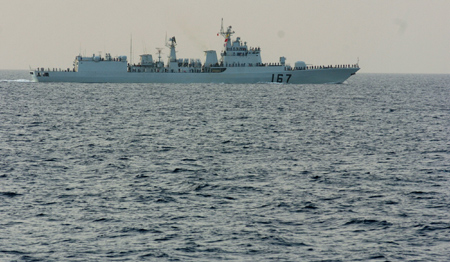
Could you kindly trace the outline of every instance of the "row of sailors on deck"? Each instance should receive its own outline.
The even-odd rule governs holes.
[[[318,69],[322,69],[339,68],[357,68],[359,67],[358,64],[351,65],[349,64],[347,65],[338,65],[332,66],[334,65],[324,66],[315,66],[299,67],[295,67],[294,70],[301,70]]]
[[[246,47],[230,47],[226,48],[226,51],[247,51],[247,49]],[[248,51],[261,51],[260,47],[255,47],[257,48],[252,47],[248,49]]]
[[[50,72],[51,71],[56,72],[60,71],[58,72],[75,72],[75,68],[72,69],[68,68],[65,70],[66,69],[56,68],[51,68],[53,69],[47,68],[47,70],[44,69],[46,68],[37,68],[36,71],[42,71],[40,72],[46,71]]]

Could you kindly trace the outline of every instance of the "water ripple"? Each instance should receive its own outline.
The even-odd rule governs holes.
[[[448,140],[450,127],[450,78],[446,75],[368,75],[360,74],[344,85],[297,85],[123,84],[25,83],[20,80],[0,82],[0,120],[0,220],[1,236],[0,261],[224,261],[447,261],[449,256],[450,214],[449,174],[450,153]],[[22,79],[27,76],[18,76],[0,79]]]

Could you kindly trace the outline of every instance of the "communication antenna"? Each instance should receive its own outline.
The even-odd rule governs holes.
[[[132,34],[130,34],[130,65],[133,64],[133,54],[132,39]]]

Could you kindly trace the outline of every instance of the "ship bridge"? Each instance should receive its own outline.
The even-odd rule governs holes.
[[[225,31],[223,25],[223,19],[220,34],[225,38],[224,49],[221,53],[221,64],[226,67],[239,66],[257,66],[262,64],[261,55],[261,48],[249,48],[246,42],[242,42],[240,37],[237,37],[233,42],[231,37],[235,33],[230,25]]]
[[[240,37],[237,37],[235,41],[230,45],[226,45],[224,49],[221,54],[221,60],[224,66],[256,66],[262,64],[261,56],[261,52],[260,48],[248,48],[248,47],[246,42],[242,43]]]

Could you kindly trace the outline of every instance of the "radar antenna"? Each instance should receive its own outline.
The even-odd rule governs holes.
[[[175,36],[172,37],[168,39],[170,40],[166,41],[166,45],[169,49],[170,47],[170,56],[168,56],[170,62],[176,62],[176,51],[175,49],[176,45],[177,45]]]
[[[176,40],[174,35],[173,37],[169,38],[168,42],[166,39],[166,46],[170,48],[175,47],[177,45]]]

